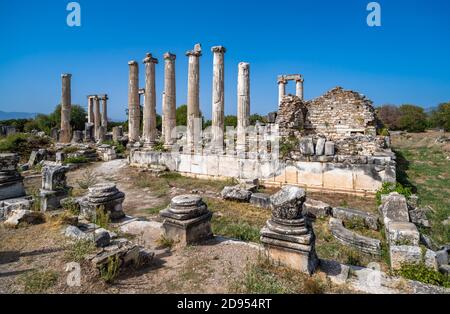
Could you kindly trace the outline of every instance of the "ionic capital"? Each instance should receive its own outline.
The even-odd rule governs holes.
[[[149,63],[159,64],[158,63],[158,59],[154,58],[153,57],[151,53],[147,53],[146,56],[146,57],[143,61],[144,64]]]
[[[212,52],[217,53],[226,53],[226,48],[222,46],[213,46],[211,49]]]
[[[175,61],[176,59],[176,55],[169,52],[166,52],[163,57],[165,57],[163,58],[167,61]]]

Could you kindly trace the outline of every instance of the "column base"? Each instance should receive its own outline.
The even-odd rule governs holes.
[[[166,237],[172,239],[176,241],[182,246],[198,243],[207,239],[212,238],[213,235],[210,222],[213,214],[209,212],[201,216],[187,220],[178,220],[174,219],[166,218],[162,226]]]

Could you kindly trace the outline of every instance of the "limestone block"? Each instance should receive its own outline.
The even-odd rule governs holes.
[[[325,155],[328,156],[334,156],[335,154],[335,146],[334,142],[328,141],[325,144]]]
[[[401,195],[397,192],[393,192],[388,195],[383,195],[381,199],[382,203],[380,210],[384,218],[384,224],[387,226],[390,221],[401,222],[409,222],[409,216],[407,204],[405,196]]]
[[[226,177],[232,177],[239,178],[240,172],[239,161],[237,158],[225,156],[219,156],[219,175]]]
[[[222,198],[226,200],[231,200],[241,202],[249,202],[252,192],[249,191],[243,188],[239,185],[235,185],[237,186],[225,186],[221,193]]]
[[[381,255],[381,243],[379,240],[359,235],[343,226],[342,220],[333,218],[330,218],[329,224],[331,232],[335,238],[345,245],[348,245],[356,248],[362,252],[375,255]]]
[[[310,186],[317,187],[323,187],[323,164],[320,162],[296,162],[296,167],[298,172],[297,177],[297,183],[300,185]]]
[[[401,246],[391,245],[390,248],[390,253],[391,267],[393,270],[400,269],[402,264],[416,264],[422,262],[422,252],[420,246],[399,245]]]
[[[388,233],[389,241],[390,245],[412,245],[416,246],[419,245],[420,235],[416,227],[413,223],[405,222],[400,222],[390,221],[386,227]]]
[[[256,206],[261,208],[270,209],[270,195],[265,193],[253,193],[250,198],[250,203]]]
[[[312,138],[301,138],[299,144],[299,148],[302,155],[311,156],[315,154],[315,150],[313,140]]]
[[[316,149],[315,151],[317,156],[321,156],[325,154],[325,147],[326,139],[324,138],[319,138],[317,141],[316,145]]]
[[[354,183],[353,176],[352,165],[348,165],[336,163],[329,163],[324,165],[323,170],[323,187],[331,189],[352,190],[354,189]]]
[[[328,216],[331,212],[331,206],[328,204],[324,202],[308,198],[307,198],[305,202],[303,204],[303,208],[302,212],[304,216],[305,215],[314,219]]]
[[[354,209],[337,207],[332,209],[332,217],[343,220],[344,222],[349,220],[358,219],[362,221],[366,227],[375,230],[379,230],[378,221],[378,217],[370,213],[359,210]]]

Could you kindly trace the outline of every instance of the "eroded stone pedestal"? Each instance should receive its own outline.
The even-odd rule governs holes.
[[[93,186],[89,188],[89,192],[87,196],[80,201],[80,206],[82,215],[90,220],[94,220],[99,210],[103,210],[109,215],[112,220],[122,219],[125,215],[122,208],[122,204],[125,198],[125,194],[117,189],[116,185],[112,183],[101,183]]]
[[[23,178],[16,169],[19,158],[17,154],[0,154],[0,200],[4,200],[12,198],[17,198],[25,196],[25,192],[23,182]]]
[[[282,190],[271,197],[272,218],[267,221],[266,226],[261,229],[261,240],[270,258],[275,262],[293,269],[312,274],[318,265],[318,259],[315,250],[315,237],[312,229],[302,215],[302,206],[305,199],[305,194],[304,190],[293,186],[285,186]]]
[[[165,237],[172,239],[182,245],[188,245],[200,242],[213,236],[210,222],[213,214],[208,210],[207,205],[203,202],[201,197],[194,195],[182,195],[173,198],[169,207],[161,211],[160,214],[164,219],[163,227]]]
[[[49,164],[44,166],[42,170],[42,187],[40,190],[40,209],[43,213],[49,210],[55,210],[61,207],[60,201],[67,197],[71,188],[67,186],[66,181],[66,173],[69,168],[55,163],[56,164]]]

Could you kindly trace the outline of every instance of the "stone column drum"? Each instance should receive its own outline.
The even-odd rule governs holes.
[[[309,274],[313,273],[318,264],[318,259],[315,250],[315,235],[310,225],[302,214],[302,207],[305,200],[305,190],[294,186],[284,186],[281,191],[275,194],[270,198],[272,213],[272,217],[267,221],[266,226],[261,229],[261,241],[271,259],[283,265]]]
[[[62,74],[62,87],[61,110],[61,128],[60,135],[59,139],[61,143],[70,143],[71,139],[71,128],[70,124],[71,114],[71,74]]]
[[[106,94],[101,97],[102,103],[101,121],[101,126],[105,128],[106,131],[107,129],[108,121],[107,110],[107,106],[108,94],[107,96]]]
[[[158,64],[158,59],[152,57],[152,56],[149,52],[143,62],[145,65],[145,94],[144,98],[143,121],[143,138],[147,146],[152,146],[156,141],[156,136],[157,132],[156,127],[156,99],[155,76],[155,64]]]
[[[17,170],[17,163],[19,162],[19,158],[18,154],[14,153],[7,153],[5,154],[0,154],[0,201],[13,198],[17,198],[25,196],[25,192],[23,182],[23,178]]]
[[[176,55],[175,55],[168,52],[164,54],[165,66],[165,75],[164,88],[165,92],[163,108],[165,128],[164,129],[164,146],[167,150],[171,148],[175,141],[172,137],[172,133],[176,125],[176,88],[175,69],[175,65]]]
[[[98,96],[94,96],[94,128],[95,140],[99,140],[99,129],[101,126],[101,120],[100,103],[100,99]]]
[[[182,195],[173,198],[168,208],[161,211],[160,216],[164,218],[163,227],[164,233],[166,237],[179,242],[183,246],[197,243],[212,237],[211,224],[212,213],[208,210],[207,206],[202,200],[202,198],[196,195]]]
[[[226,48],[222,46],[216,46],[211,48],[214,55],[213,68],[213,80],[212,103],[212,140],[211,144],[214,151],[219,152],[223,151],[224,129],[224,55],[226,51]]]
[[[241,62],[238,66],[238,80],[237,93],[238,97],[237,101],[238,105],[237,112],[237,137],[236,148],[238,152],[245,152],[246,144],[246,130],[249,125],[250,107],[250,67],[248,63]]]
[[[88,123],[94,123],[94,97],[95,96],[92,95],[88,96]]]
[[[201,44],[196,44],[193,50],[187,51],[185,55],[189,57],[188,80],[188,87],[187,110],[187,151],[191,153],[194,148],[194,146],[198,144],[199,139],[196,133],[195,123],[200,119],[200,105],[199,92],[200,88],[199,84],[200,76],[199,63],[199,59],[202,55],[201,50]]]
[[[129,79],[128,102],[128,106],[129,132],[128,130],[129,141],[132,143],[139,141],[140,125],[140,108],[139,85],[139,74],[138,63],[135,61],[129,61]]]
[[[114,142],[118,142],[123,136],[123,130],[122,126],[117,126],[112,128],[112,134],[113,140]]]
[[[279,94],[278,101],[278,106],[280,106],[283,98],[285,96],[286,92],[286,87],[287,81],[283,78],[279,78],[278,81]]]
[[[125,215],[123,211],[122,204],[125,198],[125,194],[117,189],[116,185],[112,183],[100,183],[93,186],[88,189],[89,194],[80,201],[81,213],[84,217],[91,220],[95,219],[95,215],[97,214],[99,210],[102,210],[109,215],[112,220],[122,219]]]
[[[296,96],[300,98],[302,100],[304,100],[304,88],[303,90],[304,79],[302,78],[297,80],[296,81]]]

